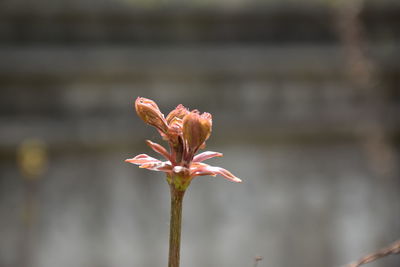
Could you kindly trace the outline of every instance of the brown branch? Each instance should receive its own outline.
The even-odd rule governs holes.
[[[357,267],[374,261],[392,254],[400,254],[400,240],[399,240],[389,246],[378,251],[367,255],[363,257],[356,262],[345,265],[345,267]]]

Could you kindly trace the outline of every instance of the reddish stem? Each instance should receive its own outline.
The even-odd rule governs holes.
[[[175,188],[174,183],[170,184],[171,198],[171,207],[170,228],[169,251],[168,267],[179,267],[180,263],[180,245],[181,235],[182,213],[182,209],[183,199],[185,191],[180,190]]]

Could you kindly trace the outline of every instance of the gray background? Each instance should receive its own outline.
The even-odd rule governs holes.
[[[194,180],[185,197],[182,249],[182,266],[192,267],[253,266],[255,256],[263,256],[259,267],[302,267],[339,266],[386,245],[400,238],[400,191],[398,170],[400,95],[398,90],[400,67],[399,63],[400,7],[396,1],[368,1],[361,8],[360,20],[355,22],[362,33],[361,38],[352,32],[351,7],[326,1],[283,2],[239,1],[202,2],[124,1],[40,1],[2,0],[0,8],[0,267],[61,267],[150,267],[166,265],[169,224],[169,192],[163,174],[143,170],[122,161],[141,153],[155,154],[143,143],[145,139],[162,142],[155,130],[145,125],[135,114],[132,104],[138,95],[154,99],[165,114],[179,104],[213,114],[213,133],[206,149],[223,152],[225,156],[209,162],[230,170],[244,180],[242,184],[231,183],[221,178],[203,177]],[[32,182],[26,180],[16,162],[17,146],[31,137],[46,143],[48,151],[48,165],[45,173]],[[393,256],[369,265],[373,267],[396,267],[400,265],[400,256]],[[23,217],[27,209],[31,213],[30,220]]]

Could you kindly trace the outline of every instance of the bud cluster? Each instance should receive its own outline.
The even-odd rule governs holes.
[[[165,117],[160,111],[157,105],[154,101],[140,97],[136,100],[135,105],[136,111],[138,115],[144,122],[157,128],[163,138],[168,141],[175,157],[171,158],[175,163],[185,167],[191,162],[196,152],[201,148],[205,147],[205,141],[211,136],[212,122],[212,118],[211,114],[207,113],[200,114],[198,110],[189,111],[187,108],[180,104]]]
[[[170,152],[160,145],[147,140],[147,144],[155,151],[165,157],[167,161],[163,162],[142,153],[134,158],[125,161],[139,165],[139,167],[157,171],[163,171],[167,173],[167,179],[170,184],[174,184],[177,188],[184,190],[189,184],[192,178],[196,176],[209,175],[215,176],[219,174],[228,179],[235,182],[241,182],[241,180],[223,168],[211,166],[200,162],[213,157],[221,157],[222,153],[207,151],[195,156],[195,154],[200,148],[204,148],[206,140],[210,137],[212,128],[212,115],[206,112],[201,114],[198,110],[189,111],[185,106],[179,105],[165,117],[161,112],[157,105],[154,101],[142,97],[138,97],[135,102],[135,108],[138,115],[144,122],[156,128],[160,134],[169,144]]]

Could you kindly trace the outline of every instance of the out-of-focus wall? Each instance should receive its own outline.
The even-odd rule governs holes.
[[[162,143],[156,132],[137,118],[132,105],[137,95],[155,99],[165,114],[179,103],[213,114],[213,133],[207,149],[223,152],[226,157],[209,162],[225,167],[244,180],[243,184],[233,184],[220,178],[201,177],[193,182],[185,198],[182,252],[182,265],[190,267],[253,266],[254,256],[264,256],[258,266],[297,267],[339,266],[398,239],[400,235],[400,192],[398,166],[399,122],[399,60],[400,8],[393,2],[367,3],[361,14],[363,50],[373,70],[366,89],[362,87],[352,73],[359,66],[352,61],[352,44],[347,44],[340,23],[345,9],[327,2],[310,1],[302,5],[289,2],[266,4],[258,2],[212,5],[178,2],[169,6],[159,2],[105,1],[5,1],[0,2],[0,266],[61,267],[166,266],[169,211],[169,191],[162,174],[144,171],[122,161],[139,153],[154,154],[144,144],[145,138]],[[44,169],[32,174],[22,171],[21,157],[31,149],[35,159],[43,158]],[[370,265],[374,267],[395,267],[400,265],[400,257],[391,257]]]

